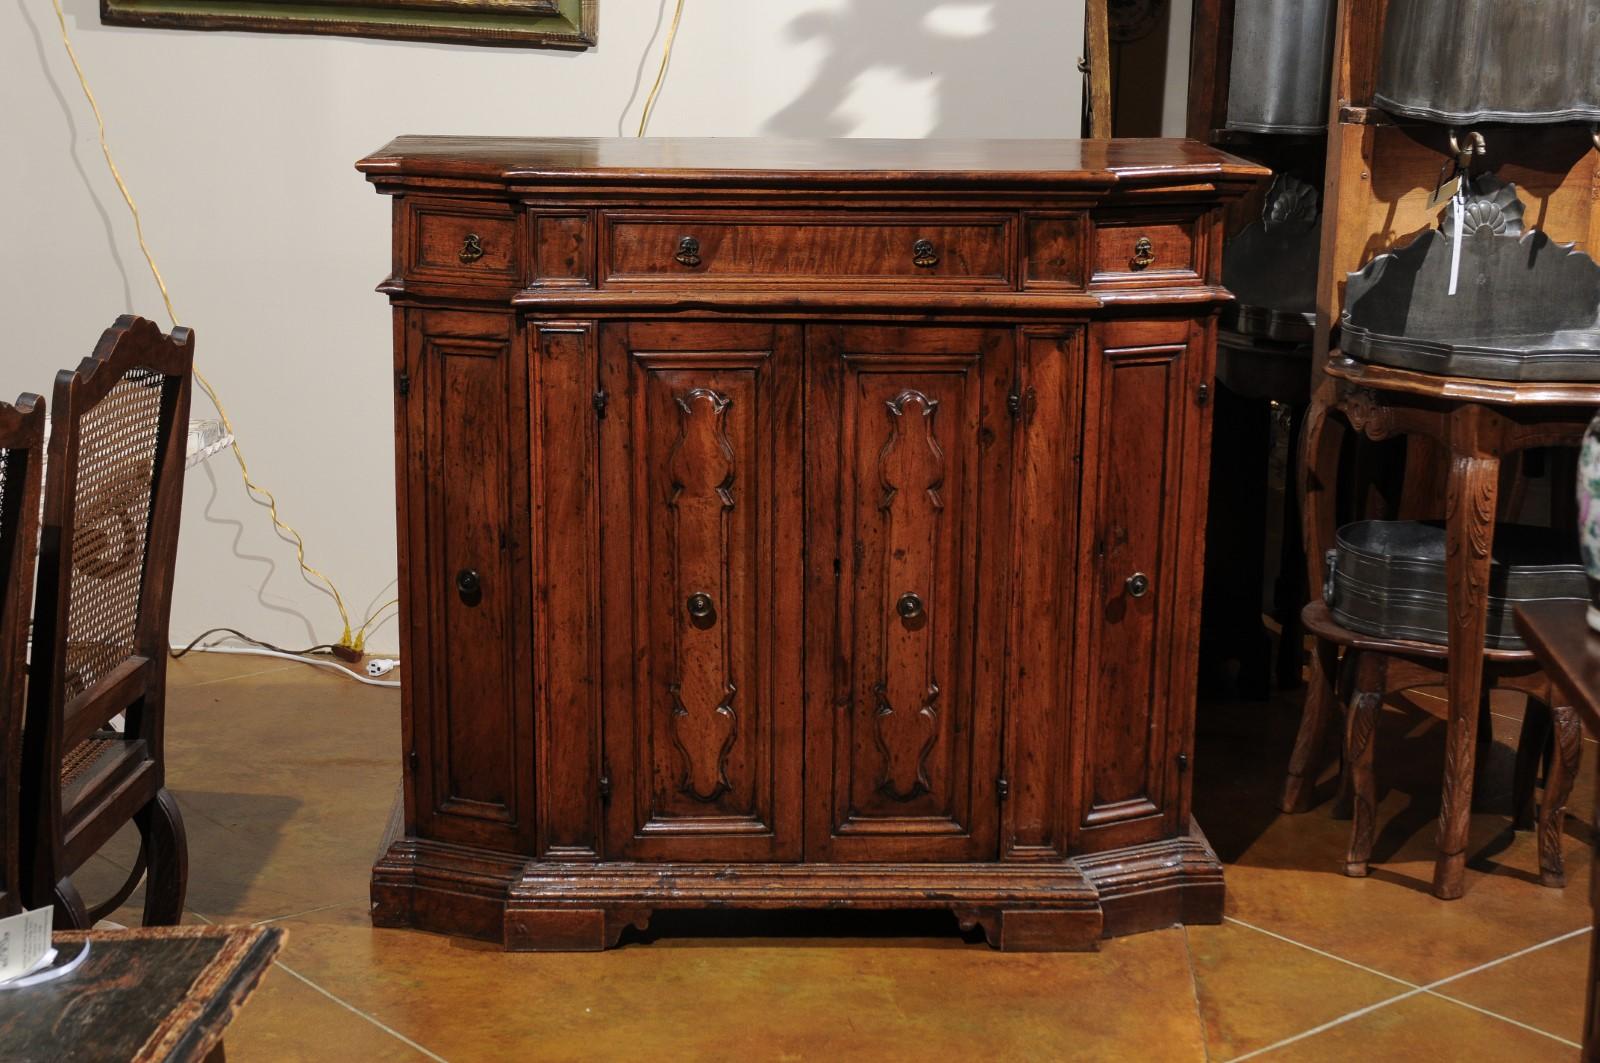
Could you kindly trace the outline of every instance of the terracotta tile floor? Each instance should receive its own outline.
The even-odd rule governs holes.
[[[1538,887],[1533,836],[1509,832],[1506,812],[1520,701],[1496,702],[1495,742],[1482,778],[1467,896],[1445,904],[1428,895],[1443,726],[1422,714],[1386,711],[1377,750],[1383,797],[1374,875],[1357,881],[1340,874],[1347,827],[1322,806],[1300,817],[1278,816],[1273,803],[1298,715],[1298,699],[1203,705],[1196,763],[1196,815],[1229,867],[1227,922],[1108,941],[1097,955],[999,955],[940,916],[706,914],[659,916],[648,935],[604,955],[513,955],[437,935],[372,930],[366,923],[366,875],[398,784],[399,696],[295,664],[198,654],[174,664],[169,714],[170,779],[186,816],[191,856],[189,919],[217,922],[276,922],[290,931],[280,962],[228,1033],[229,1060],[583,1060],[882,1059],[965,1060],[1440,1059],[1576,1059],[1587,961],[1591,763],[1585,762],[1567,831],[1569,885],[1561,892]],[[90,897],[113,888],[133,851],[125,836],[80,879]],[[114,919],[136,921],[138,896]]]

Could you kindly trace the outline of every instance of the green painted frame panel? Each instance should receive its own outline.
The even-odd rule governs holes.
[[[220,30],[341,35],[501,46],[585,49],[596,45],[598,0],[100,0],[101,19],[104,24],[197,30]]]

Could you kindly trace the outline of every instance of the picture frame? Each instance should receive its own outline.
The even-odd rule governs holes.
[[[101,0],[101,20],[103,24],[189,30],[211,30],[336,35],[494,46],[584,50],[597,44],[597,0]]]

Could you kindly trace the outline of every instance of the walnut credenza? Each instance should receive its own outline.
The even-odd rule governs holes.
[[[372,873],[373,923],[471,934],[516,949],[598,949],[664,907],[942,908],[1005,949],[1093,948],[1102,936],[1221,916],[1222,868],[1190,819],[1189,783],[1215,313],[1227,296],[1219,284],[1222,208],[1265,171],[1191,142],[638,141],[402,137],[358,165],[394,203],[393,274],[381,287],[394,306],[404,717],[404,815]]]

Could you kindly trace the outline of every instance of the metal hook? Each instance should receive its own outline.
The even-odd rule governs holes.
[[[1465,171],[1469,169],[1472,156],[1483,157],[1486,153],[1486,142],[1482,134],[1475,130],[1467,132],[1463,148],[1459,128],[1451,127],[1448,134],[1449,146],[1459,169]],[[1597,133],[1597,141],[1600,141],[1600,133]]]

